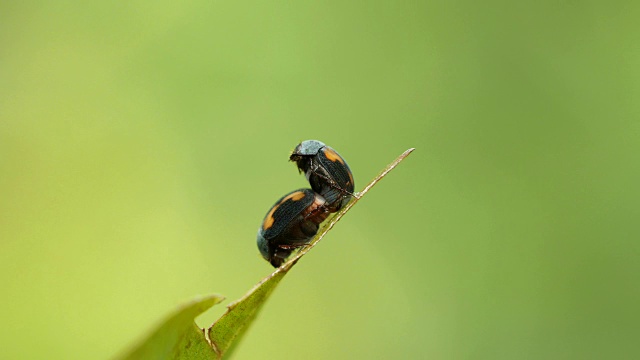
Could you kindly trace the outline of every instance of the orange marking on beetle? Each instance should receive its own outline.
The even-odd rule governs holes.
[[[273,215],[275,211],[279,208],[279,206],[288,200],[297,201],[302,200],[305,196],[305,192],[297,191],[287,196],[281,200],[278,204],[273,207],[267,215],[263,223],[262,227],[265,231],[271,227],[275,221]]]
[[[274,207],[273,207],[265,219],[265,220],[262,227],[265,231],[270,228],[273,224],[275,220],[273,217],[273,214],[277,207],[278,206]]]
[[[282,203],[285,201],[290,199],[294,201],[298,201],[304,198],[306,193],[299,191],[291,194],[286,197],[285,198],[281,203]]]
[[[333,150],[327,147],[324,149],[324,153],[326,157],[326,158],[333,162],[339,162],[344,165],[345,164],[343,159]]]

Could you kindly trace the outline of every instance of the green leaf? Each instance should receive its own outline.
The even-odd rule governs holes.
[[[225,299],[218,295],[211,295],[194,300],[183,306],[158,325],[149,336],[141,341],[126,353],[116,359],[124,360],[143,359],[214,359],[216,355],[206,339],[203,331],[194,322],[195,317]]]
[[[350,202],[326,223],[310,243],[304,247],[294,256],[271,274],[262,280],[240,299],[228,306],[228,311],[208,329],[208,335],[212,345],[219,359],[229,354],[245,333],[266,301],[285,275],[299,259],[311,250],[338,221],[380,180],[415,149],[411,148],[399,156],[395,161],[390,164],[359,193],[355,194],[354,199]]]
[[[241,338],[255,318],[267,299],[282,279],[290,267],[284,270],[284,265],[264,279],[251,290],[242,298],[228,306],[228,311],[208,329],[209,338],[214,349],[221,359],[223,355],[227,355],[232,346],[238,342]]]

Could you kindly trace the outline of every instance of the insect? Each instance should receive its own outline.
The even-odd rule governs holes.
[[[274,204],[266,215],[257,233],[257,244],[261,255],[275,267],[279,267],[295,249],[307,244],[312,237],[316,234],[320,223],[326,219],[329,214],[325,199],[311,189],[298,189],[285,195]]]
[[[306,140],[297,145],[290,156],[290,161],[295,162],[300,172],[304,172],[306,177],[314,191],[322,196],[326,201],[326,207],[331,212],[336,212],[349,202],[354,190],[354,181],[352,173],[345,160],[333,149],[322,142],[317,140]]]

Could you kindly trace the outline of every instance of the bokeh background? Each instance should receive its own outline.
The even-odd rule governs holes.
[[[0,359],[108,359],[121,352],[180,304],[200,294],[219,293],[234,301],[272,269],[258,254],[254,234],[272,202],[290,190],[308,186],[286,157],[301,139],[319,139],[336,148],[349,162],[359,189],[407,147],[418,149],[364,198],[283,281],[235,353],[235,359],[627,359],[640,357],[640,231],[639,227],[640,137],[640,2],[559,1],[501,2],[451,1],[192,1],[145,2],[12,1],[0,3],[0,289]],[[196,320],[201,327],[212,323],[225,309],[220,305]]]

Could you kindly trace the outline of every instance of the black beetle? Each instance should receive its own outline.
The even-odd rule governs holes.
[[[304,173],[312,188],[315,192],[320,194],[327,202],[326,206],[330,212],[336,212],[349,202],[354,190],[354,180],[350,169],[345,160],[332,148],[317,140],[306,140],[297,145],[290,156],[290,161],[296,162],[299,171]]]
[[[279,267],[295,249],[304,245],[316,234],[320,223],[326,219],[329,213],[325,206],[326,202],[324,198],[310,189],[298,189],[285,195],[274,204],[265,217],[257,235],[257,244],[261,255],[275,267]]]

